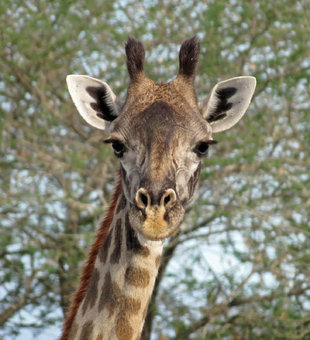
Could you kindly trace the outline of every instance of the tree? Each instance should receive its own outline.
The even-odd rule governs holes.
[[[60,325],[71,293],[78,281],[78,276],[98,220],[108,204],[118,166],[108,147],[101,144],[105,136],[89,128],[79,118],[66,90],[65,75],[71,73],[82,73],[103,79],[123,98],[127,82],[123,44],[130,35],[143,40],[147,51],[146,72],[155,81],[169,81],[177,72],[177,48],[183,40],[198,33],[202,48],[196,84],[198,97],[203,97],[218,80],[244,74],[254,75],[259,80],[255,99],[246,117],[231,132],[214,136],[219,142],[205,162],[197,199],[189,209],[181,230],[176,236],[168,240],[142,338],[195,339],[309,339],[309,227],[310,197],[309,164],[310,145],[309,96],[309,1],[222,1],[150,1],[144,4],[134,2],[66,1],[53,2],[12,0],[1,5],[0,91],[1,103],[1,176],[0,275],[1,289],[0,324],[7,339],[29,327],[39,332],[50,325]]]

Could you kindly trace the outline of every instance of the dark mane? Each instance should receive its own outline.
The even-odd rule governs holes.
[[[89,253],[89,257],[83,269],[80,282],[80,285],[73,296],[73,297],[69,311],[67,313],[65,321],[61,338],[58,340],[68,340],[73,323],[79,308],[86,294],[86,291],[90,282],[91,277],[94,267],[96,258],[107,234],[109,230],[114,214],[115,207],[119,196],[122,190],[121,187],[121,181],[119,175],[117,182],[115,190],[113,195],[112,202],[110,206],[106,216],[100,225],[99,229],[97,233],[96,239],[91,248]]]

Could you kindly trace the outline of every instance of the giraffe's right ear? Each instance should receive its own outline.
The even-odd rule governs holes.
[[[67,75],[66,80],[69,92],[76,107],[81,116],[92,126],[101,130],[106,130],[106,122],[111,122],[118,116],[118,110],[117,99],[111,88],[106,83],[91,77],[83,75]]]

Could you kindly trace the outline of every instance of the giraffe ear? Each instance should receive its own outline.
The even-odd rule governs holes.
[[[101,130],[105,130],[107,126],[105,122],[111,122],[118,116],[118,110],[117,99],[110,87],[106,83],[91,77],[83,75],[68,75],[66,78],[68,89],[74,103],[78,111],[88,124]]]
[[[210,124],[212,128],[212,132],[215,133],[223,131],[228,129],[235,125],[242,117],[245,113],[251,101],[256,85],[256,78],[249,76],[241,76],[220,82],[213,88],[210,95],[204,99],[200,105],[200,108],[203,116]]]

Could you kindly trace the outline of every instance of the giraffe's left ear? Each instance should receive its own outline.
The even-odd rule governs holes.
[[[235,125],[242,117],[246,111],[251,101],[256,85],[256,78],[249,76],[242,76],[240,77],[232,78],[228,80],[220,82],[213,88],[210,95],[200,103],[200,108],[203,116],[210,124],[212,128],[212,132],[215,133],[223,131],[228,129]]]
[[[108,85],[100,80],[84,75],[68,75],[66,79],[69,92],[76,107],[80,114],[85,120],[90,125],[101,130],[105,130],[107,127],[107,123],[112,121],[118,116],[118,108],[116,96]]]

